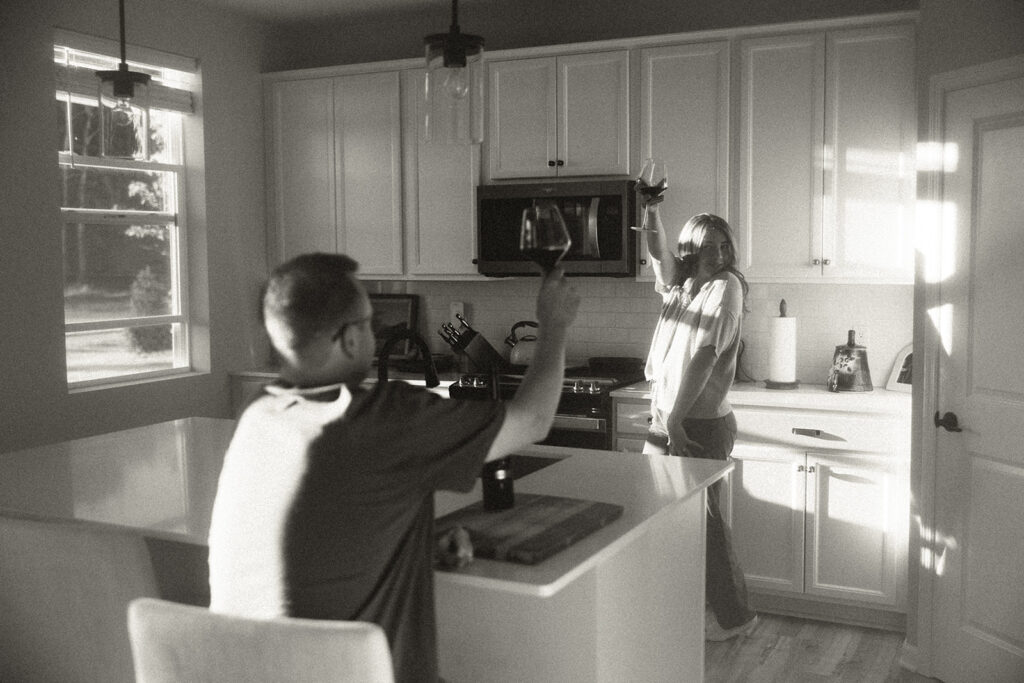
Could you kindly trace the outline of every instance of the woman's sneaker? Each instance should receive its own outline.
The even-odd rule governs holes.
[[[758,622],[757,614],[747,622],[736,627],[728,629],[723,629],[718,623],[712,612],[709,610],[705,612],[705,639],[709,641],[720,642],[739,636],[748,636],[756,629]]]

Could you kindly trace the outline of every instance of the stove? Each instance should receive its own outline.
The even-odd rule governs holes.
[[[539,443],[543,444],[609,450],[613,449],[611,424],[613,418],[611,392],[644,379],[642,367],[637,365],[612,371],[605,367],[598,373],[588,365],[567,368],[553,427],[547,438]],[[524,375],[515,371],[493,375],[486,374],[465,374],[449,386],[450,398],[484,400],[496,397],[503,400],[513,397]],[[498,386],[493,385],[496,377]]]

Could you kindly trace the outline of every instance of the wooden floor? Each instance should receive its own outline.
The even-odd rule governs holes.
[[[718,643],[708,641],[705,652],[705,683],[805,683],[831,681],[854,683],[927,683],[937,681],[905,670],[899,666],[899,654],[904,635],[897,633],[761,613],[756,630],[749,636]]]

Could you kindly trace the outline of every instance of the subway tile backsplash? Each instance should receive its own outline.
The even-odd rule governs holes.
[[[857,330],[857,342],[866,346],[873,384],[884,388],[897,353],[912,340],[912,285],[855,285],[751,283],[743,331],[745,349],[741,361],[741,372],[759,382],[768,377],[769,318],[779,315],[779,300],[786,299],[788,316],[797,317],[797,378],[804,384],[825,384],[835,346],[846,343],[848,329]],[[535,300],[538,282],[534,277],[481,281],[383,281],[366,283],[371,292],[405,292],[420,295],[420,331],[436,353],[450,351],[435,331],[448,319],[451,301],[462,301],[466,319],[506,356],[508,351],[503,341],[516,321],[535,319]],[[625,356],[645,358],[660,306],[660,300],[651,283],[612,278],[574,278],[572,282],[582,297],[580,313],[570,335],[568,354],[570,363],[595,356]]]

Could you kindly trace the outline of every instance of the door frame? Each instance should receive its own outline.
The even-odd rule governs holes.
[[[948,93],[1024,75],[1024,54],[934,75],[930,78],[927,137],[918,139],[918,192],[914,305],[914,346],[912,398],[913,403],[911,484],[912,501],[908,565],[917,569],[908,571],[910,597],[907,640],[902,644],[901,665],[923,675],[934,675],[935,631],[933,626],[936,590],[931,551],[939,542],[935,535],[938,442],[932,416],[939,408],[941,339],[931,322],[929,311],[941,305],[941,289],[938,282],[928,283],[929,269],[942,262],[940,231],[944,224],[940,207],[944,196],[942,167],[942,136],[945,118],[944,103]],[[936,143],[929,163],[920,142]],[[929,244],[936,245],[930,254],[926,249]]]

